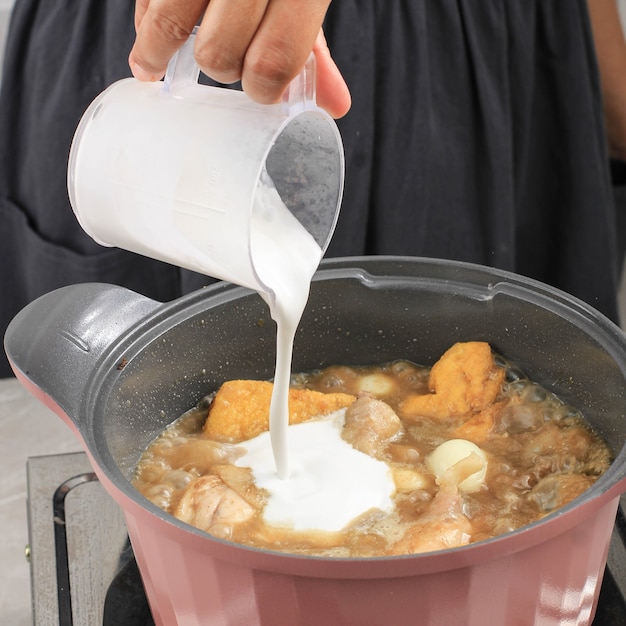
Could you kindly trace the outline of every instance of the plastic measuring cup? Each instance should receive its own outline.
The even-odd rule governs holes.
[[[244,92],[198,84],[199,70],[193,58],[193,34],[169,64],[164,83],[142,83],[133,78],[119,80],[100,94],[85,111],[73,138],[68,169],[68,188],[71,205],[83,229],[101,245],[115,246],[263,292],[264,286],[256,271],[251,224],[259,189],[268,174],[286,207],[315,239],[323,254],[334,231],[343,191],[344,173],[343,144],[334,120],[315,103],[315,63],[312,54],[303,72],[293,81],[281,103],[273,105],[256,104]]]

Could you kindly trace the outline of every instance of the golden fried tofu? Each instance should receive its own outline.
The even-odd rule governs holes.
[[[496,417],[507,403],[506,400],[489,405],[477,413],[471,416],[452,432],[452,436],[456,438],[466,439],[478,444],[485,441],[493,430],[495,423]]]
[[[237,380],[223,383],[210,406],[208,417],[202,431],[207,437],[221,441],[238,442],[250,439],[269,429],[269,412],[273,384],[267,381]],[[289,389],[289,424],[296,424],[314,417],[320,417],[346,407],[353,403],[356,397],[342,393],[325,393],[304,389]]]
[[[468,417],[483,410],[495,401],[504,379],[504,369],[495,364],[489,344],[485,342],[465,342],[454,344],[432,367],[429,379],[430,394],[414,395],[407,398],[402,402],[399,408],[402,414],[406,416],[439,418],[456,417]]]

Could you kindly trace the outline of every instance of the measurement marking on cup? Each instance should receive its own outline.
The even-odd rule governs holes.
[[[225,213],[224,209],[206,204],[196,202],[177,200],[175,205],[174,212],[189,215],[195,217],[204,217],[207,210],[219,213]]]
[[[225,192],[224,172],[222,167],[218,165],[209,165],[191,160],[185,162],[184,166],[181,170],[175,186],[172,205],[175,213],[206,219],[207,211],[222,214],[227,212],[225,207],[229,206]]]

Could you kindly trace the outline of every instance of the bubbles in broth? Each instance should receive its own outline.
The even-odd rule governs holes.
[[[291,476],[281,480],[275,474],[267,431],[272,384],[264,381],[230,381],[175,422],[149,446],[136,468],[134,486],[158,507],[213,535],[251,546],[300,554],[343,557],[361,557],[420,553],[470,544],[508,532],[548,515],[585,491],[608,469],[611,459],[608,448],[586,423],[581,413],[521,374],[517,368],[497,355],[483,342],[455,343],[431,369],[403,360],[372,366],[335,366],[293,376],[289,395]]]

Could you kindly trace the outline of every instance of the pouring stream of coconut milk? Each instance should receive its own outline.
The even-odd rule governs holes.
[[[288,399],[295,334],[308,300],[311,280],[323,255],[323,251],[311,235],[284,205],[269,176],[265,172],[261,177],[252,211],[250,253],[259,281],[267,289],[258,291],[268,305],[277,326],[276,359],[274,383],[270,407],[270,438],[275,470],[271,466],[265,434],[240,444],[246,453],[236,463],[251,467],[257,486],[267,489],[270,497],[263,516],[268,522],[301,530],[311,529],[337,531],[365,512],[372,509],[390,510],[392,506],[391,496],[395,488],[387,465],[356,450],[340,438],[344,415],[332,414],[328,418],[290,427]],[[293,452],[298,466],[291,473],[289,452]]]
[[[269,176],[264,171],[257,190],[251,218],[251,253],[255,270],[261,283],[267,287],[267,291],[258,291],[269,306],[271,316],[277,325],[276,365],[270,411],[270,435],[278,476],[283,479],[289,477],[289,464],[287,439],[288,417],[288,395],[291,373],[293,345],[297,328],[307,303],[311,280],[321,260],[323,253],[320,247],[308,231],[304,228],[283,203]]]

